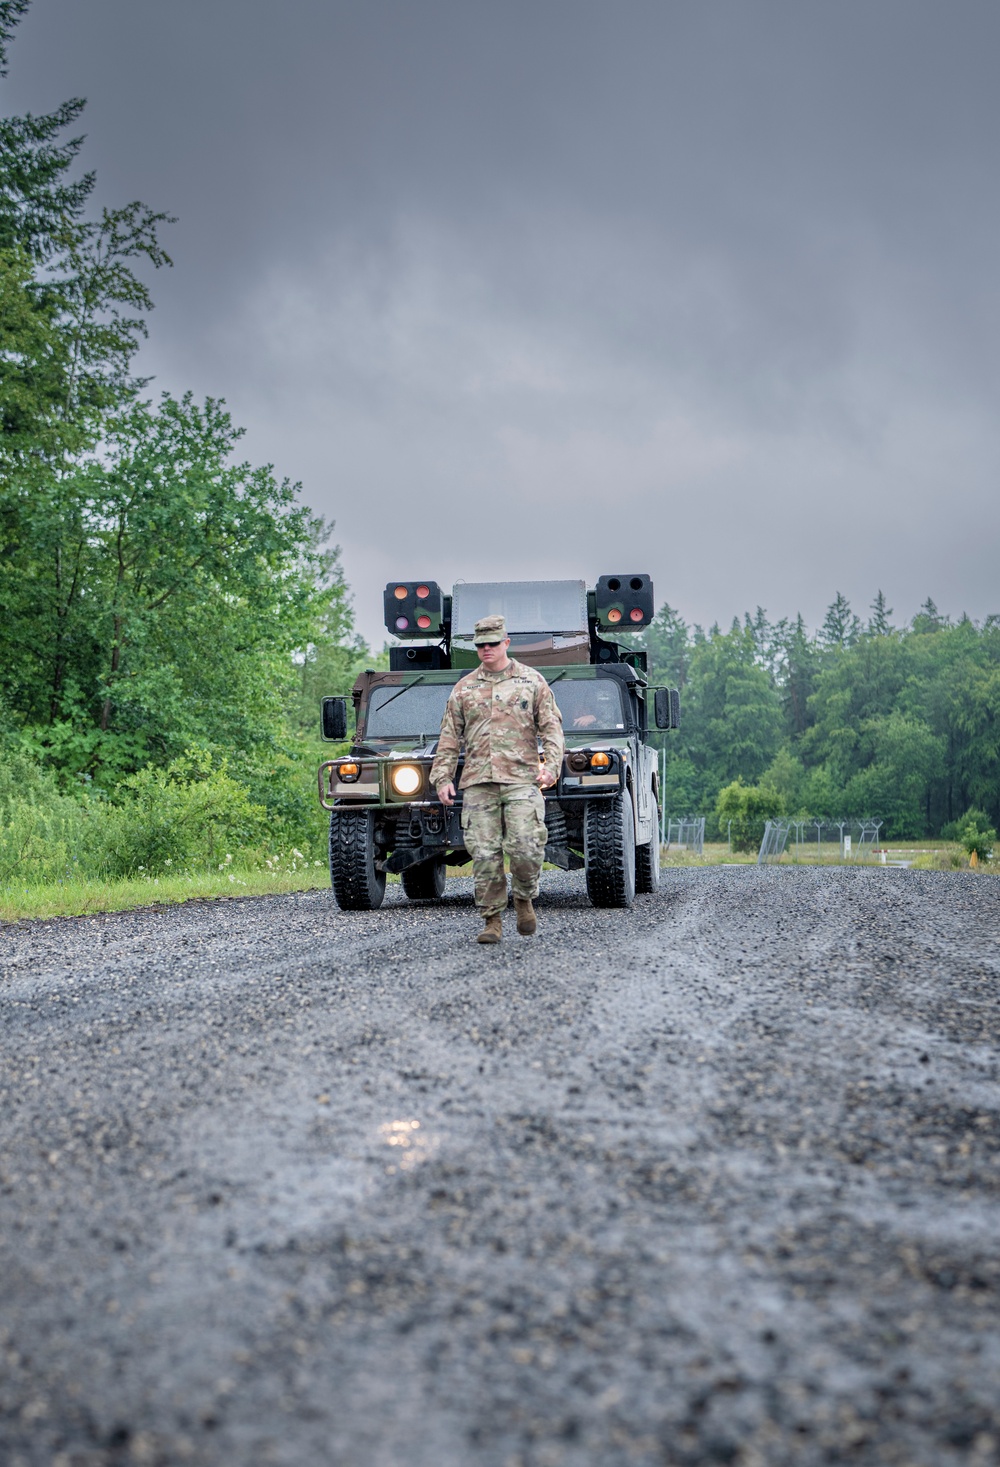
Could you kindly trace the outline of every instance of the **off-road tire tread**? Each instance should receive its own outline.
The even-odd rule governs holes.
[[[382,905],[385,892],[385,872],[375,872],[373,817],[371,811],[345,811],[333,810],[330,819],[329,844],[329,859],[332,889],[338,905],[342,910],[374,911]]]
[[[594,906],[604,908],[631,908],[634,895],[626,879],[623,821],[623,794],[612,799],[590,802],[587,807],[585,817],[586,881],[588,894]]]
[[[439,900],[444,894],[447,869],[443,860],[432,859],[406,869],[401,874],[401,883],[407,897],[412,900]]]

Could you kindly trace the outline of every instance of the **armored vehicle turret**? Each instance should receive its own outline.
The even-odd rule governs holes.
[[[654,616],[653,589],[649,575],[601,576],[592,590],[582,581],[458,583],[448,595],[433,580],[391,582],[384,591],[385,625],[399,643],[390,648],[390,669],[361,673],[352,692],[355,728],[348,753],[320,765],[319,800],[330,813],[330,870],[334,896],[342,909],[374,909],[382,904],[387,873],[398,873],[408,898],[429,901],[443,896],[447,866],[468,862],[461,826],[461,789],[455,806],[443,807],[429,781],[441,720],[451,687],[479,662],[472,640],[475,621],[496,611],[505,615],[513,658],[538,668],[549,682],[562,714],[566,747],[556,785],[545,791],[548,862],[567,870],[583,869],[589,897],[597,907],[629,907],[636,893],[656,891],[659,879],[658,759],[648,740],[649,730],[679,727],[678,690],[648,685],[645,652],[612,640],[616,632],[642,630]],[[332,697],[323,701],[323,737],[339,743],[348,739],[347,699]]]

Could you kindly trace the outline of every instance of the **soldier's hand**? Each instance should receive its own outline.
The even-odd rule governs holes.
[[[557,782],[557,776],[547,768],[541,767],[538,777],[538,782],[541,788],[545,789],[553,787]]]
[[[453,782],[449,782],[437,788],[438,797],[442,804],[446,806],[451,806],[454,802],[456,795],[456,790]]]

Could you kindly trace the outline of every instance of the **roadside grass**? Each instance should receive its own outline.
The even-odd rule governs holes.
[[[794,844],[775,865],[792,866],[894,867],[906,865],[911,869],[952,870],[970,870],[969,856],[957,842],[929,840],[916,843],[891,842],[882,844],[872,853],[843,858],[838,843],[824,843],[818,850],[815,843],[803,842],[796,854]],[[661,847],[661,867],[681,867],[700,868],[715,865],[756,865],[758,852],[731,852],[727,842],[706,843],[700,856],[678,847]],[[1000,874],[1000,862],[993,858],[978,865],[979,874]],[[880,855],[884,849],[886,858],[884,863]]]
[[[144,907],[177,904],[192,900],[216,900],[247,896],[278,895],[329,887],[329,873],[324,863],[315,862],[295,870],[271,871],[230,865],[223,871],[162,874],[154,877],[140,876],[110,880],[75,880],[24,887],[9,886],[0,891],[0,924],[22,920],[125,911]]]

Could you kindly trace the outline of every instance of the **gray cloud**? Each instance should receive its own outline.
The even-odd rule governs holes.
[[[248,451],[304,481],[306,500],[335,519],[364,632],[378,639],[381,585],[392,576],[587,576],[629,567],[653,571],[658,592],[695,620],[723,620],[757,603],[816,622],[838,588],[863,608],[880,585],[902,615],[930,593],[949,610],[996,612],[998,327],[997,56],[1000,14],[992,4],[637,3],[373,4],[184,0],[166,6],[37,0],[14,47],[6,107],[39,110],[74,92],[90,96],[88,153],[105,199],[139,196],[181,214],[144,364],[164,386],[224,394],[248,429]]]

